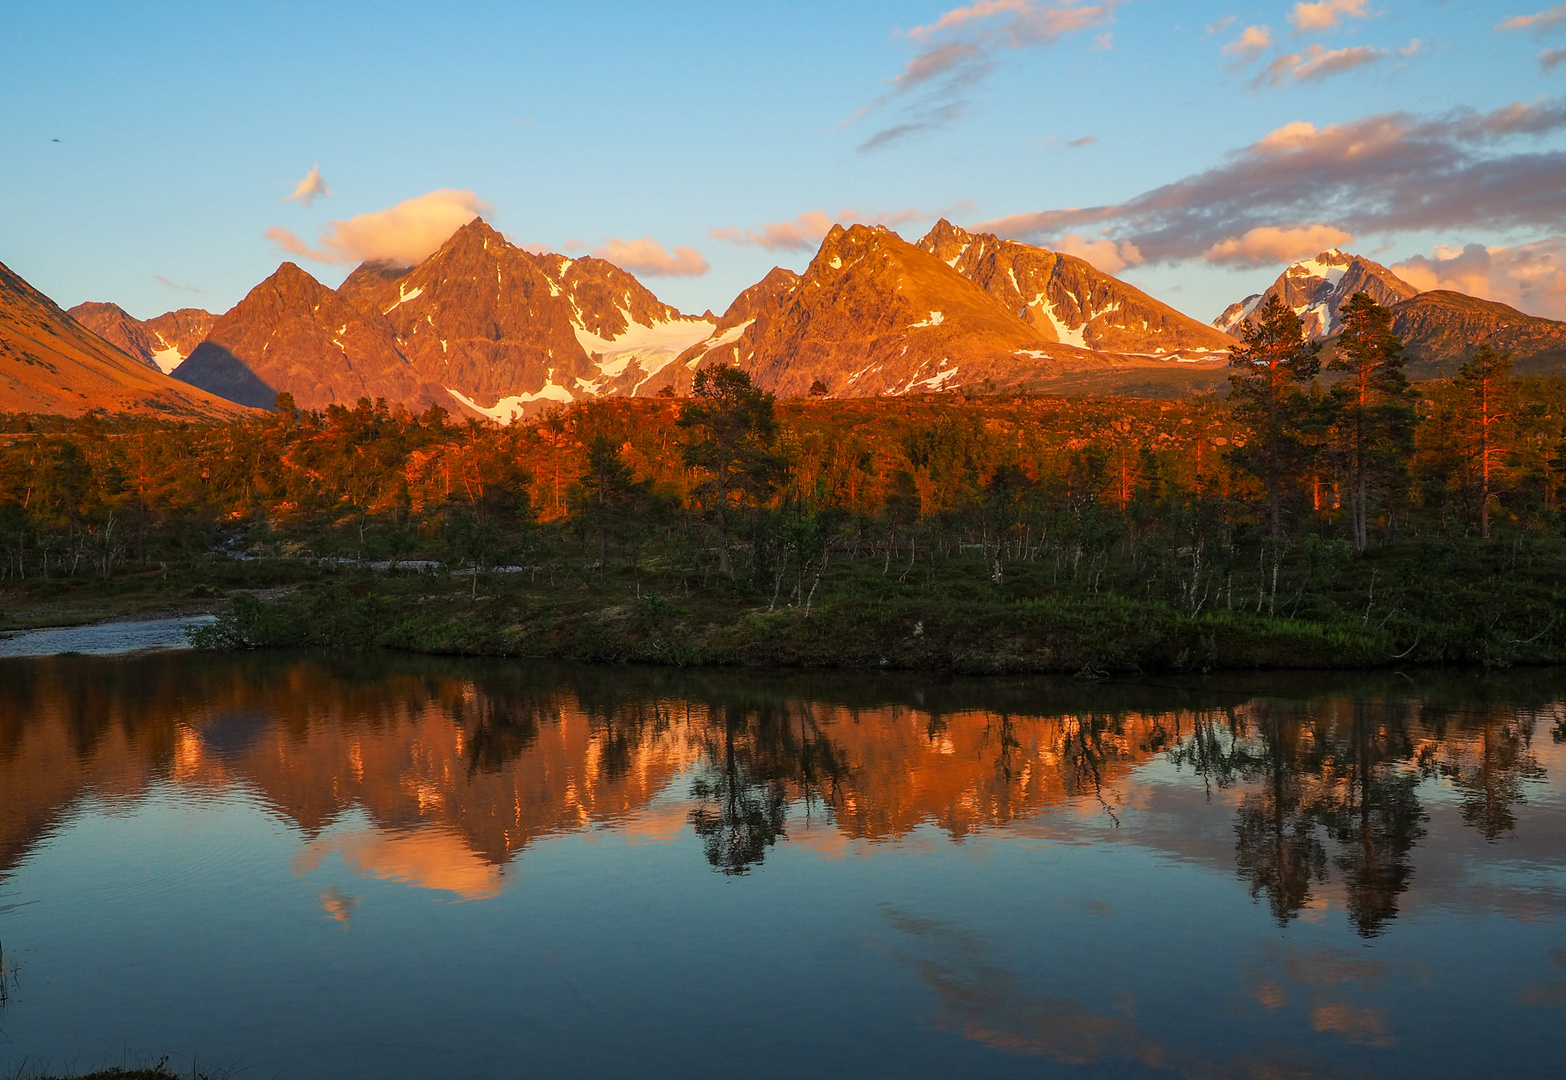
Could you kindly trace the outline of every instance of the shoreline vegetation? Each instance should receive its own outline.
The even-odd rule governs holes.
[[[682,665],[750,665],[1098,675],[1255,668],[1367,668],[1403,664],[1504,665],[1566,663],[1566,379],[1510,377],[1507,357],[1479,348],[1455,379],[1409,387],[1384,307],[1353,299],[1328,369],[1281,302],[1264,308],[1236,351],[1230,393],[1173,401],[945,393],[915,398],[775,401],[738,368],[703,368],[691,398],[614,399],[561,409],[513,426],[453,422],[437,407],[415,415],[376,401],[306,413],[281,394],[274,412],[232,424],[203,426],[114,418],[0,418],[0,629],[211,611],[219,621],[191,635],[201,648],[378,647],[423,653]]]

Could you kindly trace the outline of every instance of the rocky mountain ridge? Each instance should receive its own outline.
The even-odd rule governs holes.
[[[1267,290],[1230,305],[1214,322],[1214,326],[1225,333],[1238,336],[1241,328],[1271,296],[1278,295],[1300,317],[1308,340],[1321,341],[1335,336],[1341,327],[1339,313],[1343,304],[1357,292],[1365,292],[1378,303],[1389,307],[1419,295],[1419,290],[1396,276],[1386,267],[1357,255],[1346,254],[1333,247],[1313,258],[1291,264]]]

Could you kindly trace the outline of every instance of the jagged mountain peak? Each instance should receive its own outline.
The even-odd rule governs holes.
[[[1230,346],[1229,338],[1075,256],[959,228],[943,218],[916,245],[969,279],[1049,340],[1083,349],[1157,357],[1217,354]]]
[[[1335,335],[1341,327],[1340,308],[1354,293],[1365,292],[1378,302],[1389,307],[1418,295],[1419,290],[1398,277],[1387,267],[1358,255],[1331,248],[1311,258],[1290,264],[1267,290],[1230,305],[1212,324],[1221,331],[1236,336],[1271,295],[1279,295],[1300,318],[1309,340],[1324,340]]]

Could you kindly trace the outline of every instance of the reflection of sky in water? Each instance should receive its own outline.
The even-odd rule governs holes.
[[[749,1075],[1316,1077],[1552,1076],[1566,1046],[1566,754],[1551,717],[1521,721],[1566,689],[1538,674],[1434,691],[1446,707],[1314,677],[1290,699],[1148,691],[1090,723],[1069,708],[1024,713],[986,689],[856,691],[707,675],[687,681],[613,669],[559,676],[507,666],[392,663],[368,672],[300,660],[158,658],[117,664],[67,660],[28,668],[0,704],[0,937],[15,980],[0,1023],[0,1068],[24,1061],[84,1066],[175,1051],[278,1075],[682,1075],[739,1069]],[[1117,691],[1067,687],[1066,707]]]

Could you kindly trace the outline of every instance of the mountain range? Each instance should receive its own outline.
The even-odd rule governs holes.
[[[505,422],[559,404],[612,396],[686,392],[702,366],[737,363],[779,396],[871,397],[956,389],[1162,396],[1219,384],[1237,333],[1269,295],[1279,295],[1301,316],[1310,338],[1330,343],[1340,329],[1339,308],[1361,290],[1391,307],[1419,378],[1448,374],[1481,342],[1515,352],[1519,371],[1557,371],[1566,361],[1566,324],[1533,317],[1496,303],[1445,291],[1422,293],[1378,263],[1333,249],[1288,267],[1266,291],[1232,305],[1208,326],[1073,256],[958,228],[943,219],[915,243],[882,226],[833,226],[803,274],[778,267],[738,296],[723,314],[687,315],[662,302],[633,275],[606,260],[524,250],[475,217],[415,267],[362,264],[335,290],[287,262],[222,316],[185,308],[142,322],[111,303],[85,303],[63,313],[7,270],[10,292],[32,294],[35,326],[47,304],[55,338],[108,363],[128,387],[78,398],[158,402],[157,411],[268,408],[284,390],[306,409],[373,398]],[[13,385],[49,385],[42,372],[7,365]],[[38,411],[71,411],[66,397],[39,389]],[[0,310],[0,343],[17,334],[7,307]]]

